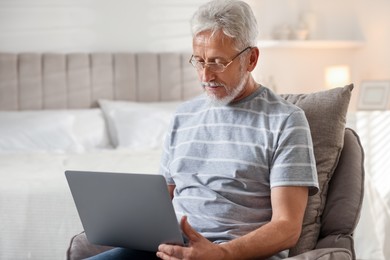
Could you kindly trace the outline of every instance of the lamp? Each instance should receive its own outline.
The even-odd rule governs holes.
[[[345,65],[339,65],[335,66],[331,66],[326,68],[325,73],[325,79],[326,87],[330,89],[331,88],[340,87],[346,85],[350,83],[350,70],[349,66]]]

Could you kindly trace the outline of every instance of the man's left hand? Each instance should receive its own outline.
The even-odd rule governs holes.
[[[189,241],[188,247],[179,246],[175,245],[163,244],[159,246],[157,254],[158,257],[165,260],[190,259],[226,259],[225,255],[226,251],[222,247],[211,242],[204,237],[193,229],[188,222],[185,215],[181,220],[181,227],[183,232],[187,237]]]

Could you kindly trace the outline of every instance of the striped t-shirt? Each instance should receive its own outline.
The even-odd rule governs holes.
[[[251,95],[236,103],[225,106],[210,106],[205,95],[184,103],[177,110],[165,142],[160,171],[170,185],[176,185],[173,201],[178,220],[184,215],[188,216],[189,223],[204,236],[213,242],[221,242],[230,240],[254,230],[270,221],[272,213],[270,197],[270,188],[280,186],[308,186],[313,194],[318,190],[317,174],[309,126],[303,111],[294,105],[284,100],[265,87],[261,87]]]

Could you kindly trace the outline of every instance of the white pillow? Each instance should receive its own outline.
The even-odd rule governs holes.
[[[98,108],[93,109],[73,110],[65,111],[69,114],[74,116],[75,120],[73,128],[76,140],[87,150],[91,150],[103,148],[112,148],[105,120],[102,111]]]
[[[144,103],[120,101],[99,100],[99,104],[102,109],[108,124],[109,134],[113,145],[118,148],[145,149],[153,148],[152,149],[161,147],[172,116],[180,102],[156,102]]]
[[[6,111],[0,112],[0,150],[9,152],[26,151],[32,152],[37,151],[77,152],[103,148],[112,148],[109,139],[108,132],[102,111],[98,108],[94,109],[70,110],[51,110],[29,111]]]
[[[75,152],[79,152],[83,151],[83,147],[78,143],[73,133],[73,126],[75,119],[75,117],[64,112],[60,112],[26,111],[20,112],[17,111],[13,112],[0,112],[0,152],[34,152],[41,151],[64,152],[68,151]]]

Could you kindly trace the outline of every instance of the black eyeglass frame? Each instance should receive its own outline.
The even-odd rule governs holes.
[[[203,70],[206,66],[211,69],[210,65],[215,65],[222,69],[215,70],[215,66],[213,70],[212,68],[211,70],[216,73],[220,73],[224,72],[231,63],[238,57],[247,50],[253,48],[250,46],[248,46],[237,54],[225,65],[226,64],[216,63],[212,63],[200,62],[193,59],[195,55],[191,55],[189,62],[192,66],[198,70]]]

